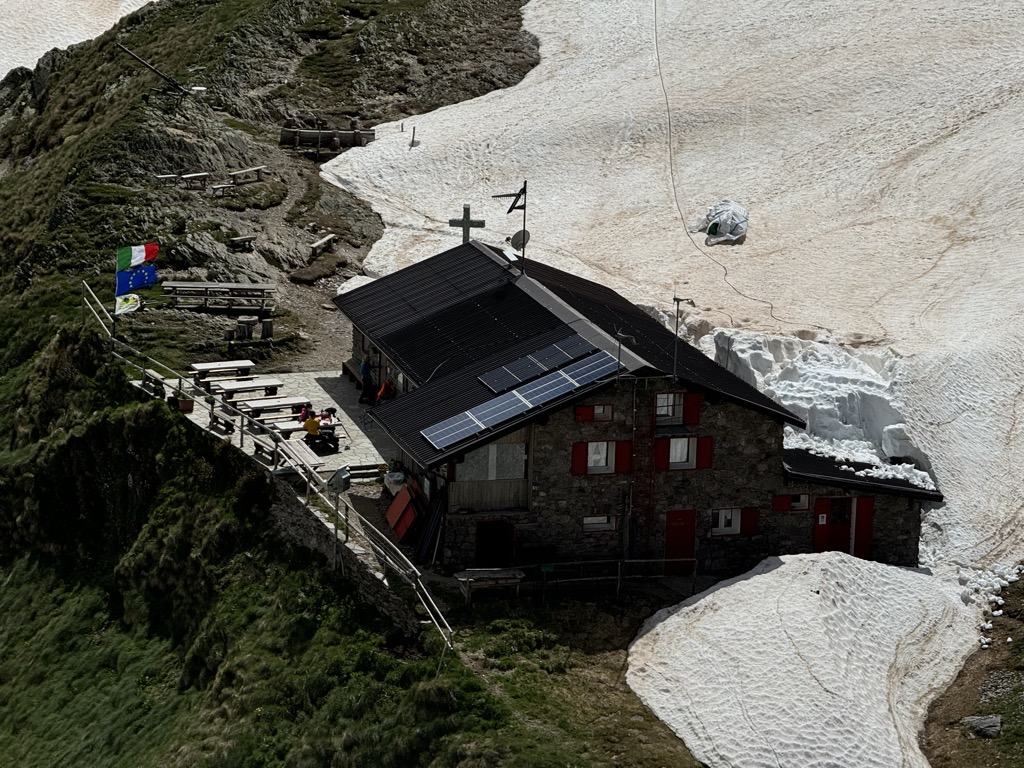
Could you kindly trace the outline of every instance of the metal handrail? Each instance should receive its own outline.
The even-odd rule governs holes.
[[[273,467],[277,467],[281,446],[289,462],[306,481],[307,489],[304,505],[309,506],[309,497],[314,494],[327,504],[336,519],[334,534],[336,541],[339,535],[341,516],[340,504],[344,502],[346,519],[353,514],[360,527],[345,525],[345,543],[351,533],[387,568],[391,569],[412,587],[425,611],[445,642],[441,660],[448,648],[455,649],[452,644],[453,630],[422,580],[422,574],[395,544],[357,511],[347,499],[337,495],[332,501],[326,480],[300,456],[289,450],[286,442],[272,432],[270,427],[236,408],[229,402],[217,398],[201,388],[191,384],[187,376],[112,337],[111,332],[90,305],[91,311],[112,341],[111,355],[136,369],[144,376],[146,368],[131,357],[143,360],[157,370],[170,372],[163,382],[177,395],[194,398],[212,397],[215,402],[210,405],[211,413],[215,407],[226,408],[238,419],[239,447],[243,447],[245,430],[250,429],[254,443],[261,432],[266,433],[274,444]],[[95,294],[83,280],[83,304],[89,305],[86,290],[95,300]],[[177,385],[169,384],[168,379],[177,379]],[[117,352],[118,347],[125,353]]]

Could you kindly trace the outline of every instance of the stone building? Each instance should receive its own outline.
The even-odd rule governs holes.
[[[367,411],[400,447],[408,483],[389,513],[389,521],[419,552],[438,552],[450,567],[536,566],[537,575],[565,566],[579,573],[701,573],[725,575],[741,572],[769,555],[835,550],[898,565],[917,565],[921,502],[941,501],[941,494],[900,480],[864,477],[828,458],[783,447],[783,425],[805,426],[799,418],[683,341],[648,314],[608,288],[536,262],[523,263],[513,253],[472,241],[336,297],[335,303],[353,322],[353,358],[345,368],[354,373],[363,354],[369,354],[380,375],[394,379],[400,395]]]

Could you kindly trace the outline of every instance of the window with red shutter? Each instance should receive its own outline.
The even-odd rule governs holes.
[[[700,409],[702,398],[701,394],[685,394],[683,402],[683,424],[689,426],[695,426],[699,425],[700,419]]]
[[[713,457],[713,437],[709,436],[705,436],[696,438],[697,442],[696,461],[696,467],[699,469],[712,467]]]
[[[588,450],[586,442],[578,442],[572,444],[571,463],[571,472],[575,475],[587,475],[587,462]]]
[[[594,406],[577,406],[575,409],[575,420],[578,422],[588,422],[594,420]]]
[[[615,442],[615,473],[626,474],[631,473],[632,469],[632,441],[628,440]]]

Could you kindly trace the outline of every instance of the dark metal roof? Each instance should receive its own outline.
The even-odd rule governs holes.
[[[527,273],[592,322],[614,338],[617,331],[636,339],[635,344],[624,339],[623,344],[650,363],[655,370],[664,374],[672,374],[674,364],[676,376],[683,381],[707,392],[715,392],[732,401],[803,428],[805,424],[801,419],[681,339],[676,344],[676,336],[651,316],[609,288],[537,262],[528,262]]]
[[[894,478],[882,478],[855,475],[855,471],[870,468],[869,464],[854,462],[841,462],[832,457],[816,455],[802,449],[783,449],[784,473],[788,478],[827,485],[860,490],[866,490],[936,502],[943,501],[943,496],[938,490],[930,490],[914,485],[907,480]]]
[[[459,246],[336,297],[334,302],[367,337],[417,385],[448,372],[458,371],[495,352],[566,325],[559,318],[517,289],[512,281],[519,271],[512,272],[500,257],[488,256],[480,246],[471,243]]]
[[[620,362],[630,372],[672,373],[674,335],[637,307],[607,288],[531,261],[524,276],[495,248],[471,241],[336,297],[334,302],[371,341],[418,386],[411,391],[370,411],[371,415],[406,452],[427,468],[509,432],[606,384],[607,380],[589,384],[442,451],[424,439],[420,431],[496,397],[494,392],[478,380],[478,376],[578,333],[594,345],[618,357],[616,330],[635,337],[636,343],[624,342]],[[677,372],[684,382],[802,427],[799,419],[683,341],[679,341]]]

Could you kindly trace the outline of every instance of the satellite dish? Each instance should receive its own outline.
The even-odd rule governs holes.
[[[530,238],[530,233],[526,230],[520,230],[510,237],[510,243],[513,248],[520,251],[528,242]]]

